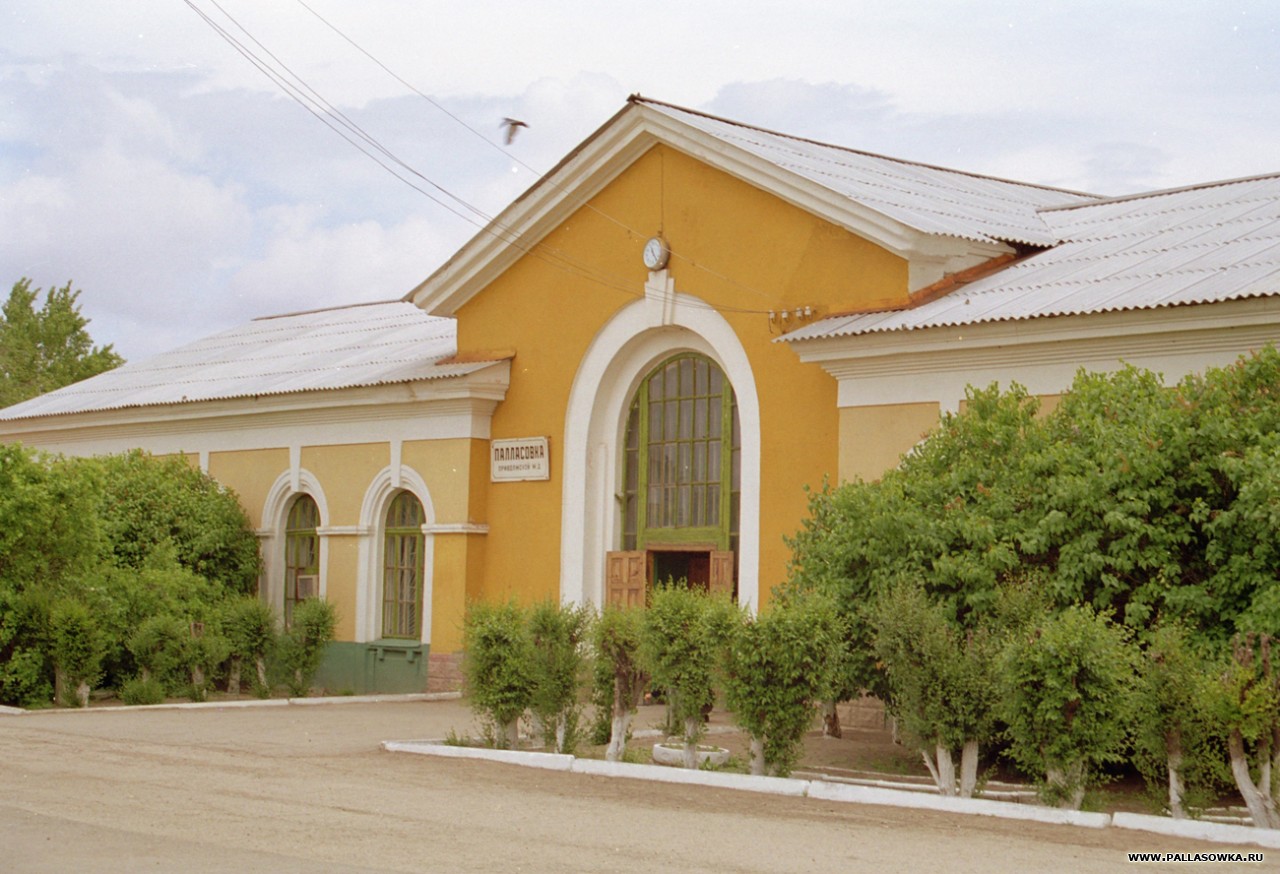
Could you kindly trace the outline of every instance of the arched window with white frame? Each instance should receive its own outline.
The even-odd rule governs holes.
[[[409,491],[400,491],[388,505],[384,522],[382,584],[382,638],[419,640],[422,635],[424,584],[425,535],[422,530],[426,520],[422,503]]]

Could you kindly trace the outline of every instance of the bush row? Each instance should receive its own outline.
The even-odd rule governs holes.
[[[470,702],[485,723],[488,740],[503,748],[516,744],[519,720],[529,715],[547,747],[569,752],[582,737],[581,706],[588,696],[595,706],[594,742],[607,743],[606,759],[622,759],[631,717],[647,689],[666,700],[671,733],[683,736],[685,765],[694,768],[705,717],[720,693],[752,742],[752,773],[787,774],[797,759],[799,745],[830,682],[828,654],[840,645],[839,620],[831,603],[819,598],[783,604],[754,619],[727,599],[673,581],[654,589],[647,608],[607,608],[599,615],[583,608],[544,602],[525,609],[515,604],[471,604],[466,617],[464,670]]]
[[[272,613],[254,597],[260,562],[256,537],[235,496],[181,457],[158,458],[139,452],[88,459],[71,459],[41,454],[11,444],[0,446],[0,703],[36,706],[54,700],[83,706],[92,688],[112,688],[130,703],[151,702],[176,693],[199,699],[224,676],[234,690],[246,665],[260,691],[269,683],[268,664],[281,664],[281,679],[300,694],[315,669],[322,638],[333,636],[333,609],[324,603],[309,604],[288,634],[278,635]]]

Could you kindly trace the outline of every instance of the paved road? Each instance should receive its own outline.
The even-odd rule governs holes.
[[[1131,871],[1125,850],[1201,851],[1225,848],[1151,836],[841,804],[542,771],[489,763],[388,753],[379,749],[381,740],[443,737],[451,728],[465,734],[472,726],[470,714],[456,701],[168,711],[59,712],[0,717],[0,871],[25,872],[357,872],[824,872],[830,874],[859,871],[948,872]],[[1175,865],[1167,870],[1192,871],[1201,866]]]

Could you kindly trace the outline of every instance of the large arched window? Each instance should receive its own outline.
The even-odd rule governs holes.
[[[390,502],[385,519],[382,615],[382,637],[420,640],[422,631],[421,627],[424,572],[424,532],[425,513],[421,502],[410,492],[402,491]]]
[[[664,578],[662,551],[701,548],[711,551],[737,551],[739,506],[741,438],[733,389],[718,366],[705,356],[688,353],[668,358],[643,379],[631,403],[625,433],[622,549],[650,551],[651,578]],[[689,559],[682,556],[675,566],[686,567]]]
[[[283,605],[285,625],[290,625],[294,606],[306,597],[319,597],[319,540],[317,531],[319,516],[317,504],[311,496],[302,493],[293,501],[288,513],[285,534],[285,587]]]

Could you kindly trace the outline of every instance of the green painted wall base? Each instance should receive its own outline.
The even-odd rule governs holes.
[[[315,685],[323,688],[330,694],[412,693],[427,691],[428,645],[396,640],[381,640],[368,643],[331,642],[315,679]]]

